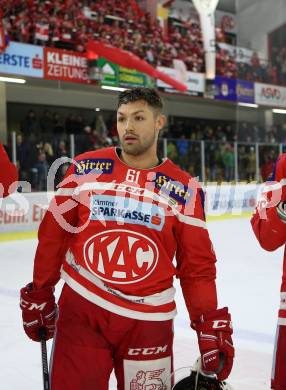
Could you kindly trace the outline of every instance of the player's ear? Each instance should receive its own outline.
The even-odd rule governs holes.
[[[167,121],[167,119],[165,115],[161,114],[159,114],[158,116],[157,114],[156,123],[156,130],[160,131],[165,125]]]

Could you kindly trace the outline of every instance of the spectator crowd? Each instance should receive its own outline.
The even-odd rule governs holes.
[[[201,141],[204,141],[205,176],[207,181],[232,181],[235,177],[235,143],[237,143],[237,172],[239,180],[251,182],[259,177],[265,180],[271,173],[275,159],[279,153],[279,143],[286,144],[286,125],[274,125],[266,129],[256,124],[245,122],[236,122],[217,120],[209,120],[193,118],[170,118],[170,123],[168,129],[163,136],[168,139],[167,146],[168,156],[193,175],[202,177],[202,149]],[[257,158],[260,171],[257,175]],[[255,144],[259,143],[258,152],[258,157]]]
[[[135,0],[111,0],[107,1],[85,0],[80,1],[66,0],[0,0],[0,6],[3,11],[3,24],[11,40],[21,42],[73,50],[84,53],[87,41],[93,39],[101,41],[132,52],[155,66],[162,66],[173,67],[173,59],[182,60],[186,65],[187,69],[194,72],[204,72],[204,54],[201,29],[198,21],[191,19],[183,21],[178,24],[170,22],[168,28],[168,33],[164,32],[158,21],[152,19],[149,13],[141,10]],[[277,61],[273,64],[262,64],[255,52],[249,63],[237,63],[235,57],[225,50],[217,47],[217,74],[231,78],[241,78],[253,81],[286,84],[286,54],[277,55]],[[225,34],[221,28],[216,28],[216,38],[218,43],[225,41]]]
[[[191,19],[173,23],[170,19],[167,33],[162,28],[158,21],[152,19],[149,13],[141,10],[135,0],[111,0],[107,1],[87,0],[0,0],[4,28],[11,40],[26,43],[73,50],[79,52],[84,52],[88,40],[95,39],[132,52],[155,66],[173,67],[173,58],[184,61],[188,70],[195,72],[204,72],[204,54],[201,29],[198,21]],[[169,125],[162,133],[162,138],[167,138],[167,155],[196,177],[201,173],[201,141],[205,140],[205,163],[207,180],[233,180],[235,160],[234,155],[234,142],[245,143],[239,146],[238,168],[240,179],[251,181],[255,178],[257,154],[253,143],[262,142],[273,144],[286,142],[286,128],[279,124],[266,129],[255,124],[185,118],[169,118]],[[55,160],[88,150],[117,144],[116,125],[114,115],[107,119],[98,113],[93,121],[88,121],[81,115],[69,114],[64,117],[56,111],[44,110],[40,115],[31,109],[23,119],[17,132],[16,145],[17,162],[20,173],[20,179],[31,181],[33,189],[44,190],[46,185],[46,175]],[[217,44],[217,74],[231,78],[238,78],[255,81],[286,84],[286,48],[277,52],[272,64],[262,63],[255,52],[248,63],[236,62],[235,56]],[[278,154],[274,146],[260,152],[261,177],[265,177],[273,163],[273,155]],[[225,34],[221,28],[216,28],[216,43],[225,43]],[[67,169],[67,164],[63,164],[55,179],[58,184]],[[75,145],[71,141],[71,135],[74,135]]]
[[[73,137],[74,142],[73,149],[73,154],[76,155],[88,150],[92,150],[117,143],[117,138],[114,129],[115,124],[112,116],[106,125],[103,115],[99,113],[89,124],[82,115],[69,114],[65,118],[57,112],[52,112],[46,108],[39,116],[33,109],[30,109],[19,125],[16,137],[16,157],[20,180],[30,181],[32,189],[41,191],[46,190],[47,176],[49,170],[55,160],[61,158],[70,158],[72,155],[71,134]],[[55,185],[59,184],[63,177],[69,164],[63,160],[63,163],[60,168],[56,173],[55,180]],[[107,125],[112,130],[107,132]]]
[[[262,178],[266,178],[271,171],[275,158],[279,152],[278,142],[286,144],[286,126],[275,125],[266,130],[255,124],[244,122],[219,121],[194,118],[169,117],[167,126],[163,129],[159,143],[159,151],[162,157],[166,155],[192,175],[201,177],[202,171],[202,145],[200,141],[204,141],[205,176],[207,181],[232,181],[235,177],[235,142],[237,142],[238,168],[238,175],[240,180],[252,181],[256,179],[256,166],[257,152],[254,145],[258,142],[262,144],[259,147],[259,158],[260,174]],[[17,130],[16,141],[16,149],[17,165],[19,169],[20,180],[30,181],[33,190],[46,190],[46,178],[49,170],[55,160],[70,157],[86,151],[118,144],[115,113],[99,112],[95,113],[92,120],[88,119],[83,115],[66,112],[65,114],[49,109],[38,111],[31,108],[20,122]],[[55,177],[55,186],[61,181],[68,166],[68,162],[63,162]],[[164,150],[164,138],[167,142]]]

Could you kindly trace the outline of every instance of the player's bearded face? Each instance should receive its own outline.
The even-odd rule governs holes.
[[[153,109],[144,101],[139,101],[131,103],[124,104],[119,107],[117,115],[117,127],[119,138],[123,151],[127,154],[137,156],[144,153],[156,145],[159,131],[157,123],[157,117]]]

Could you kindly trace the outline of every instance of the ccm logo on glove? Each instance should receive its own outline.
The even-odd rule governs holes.
[[[41,311],[44,310],[44,309],[47,304],[47,302],[45,302],[39,305],[38,304],[34,302],[30,302],[26,301],[22,298],[20,300],[20,304],[21,308],[23,308],[31,311],[33,310],[37,310]]]
[[[40,331],[44,334],[46,339],[53,338],[57,316],[57,306],[55,302],[54,291],[54,287],[46,287],[35,291],[31,282],[30,284],[20,290],[20,307],[22,311],[23,327],[28,337],[35,341],[41,341]]]
[[[213,321],[213,329],[216,329],[225,328],[229,326],[231,329],[232,327],[232,323],[230,321],[226,320],[215,320],[217,321]]]

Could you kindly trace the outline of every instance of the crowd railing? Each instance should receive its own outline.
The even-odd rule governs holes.
[[[269,143],[225,142],[204,140],[200,141],[194,141],[182,137],[178,139],[170,138],[160,138],[158,144],[158,153],[161,158],[168,158],[184,170],[204,183],[211,182],[264,182],[272,171],[277,157],[286,150],[286,145],[281,143]],[[116,141],[109,138],[101,138],[90,135],[60,134],[41,134],[37,135],[31,134],[21,135],[10,131],[7,144],[11,159],[18,167],[20,180],[25,180],[29,182],[33,191],[45,191],[47,174],[51,166],[56,159],[64,159],[56,176],[56,186],[61,181],[68,167],[65,158],[72,160],[78,154],[108,146],[116,145]]]

